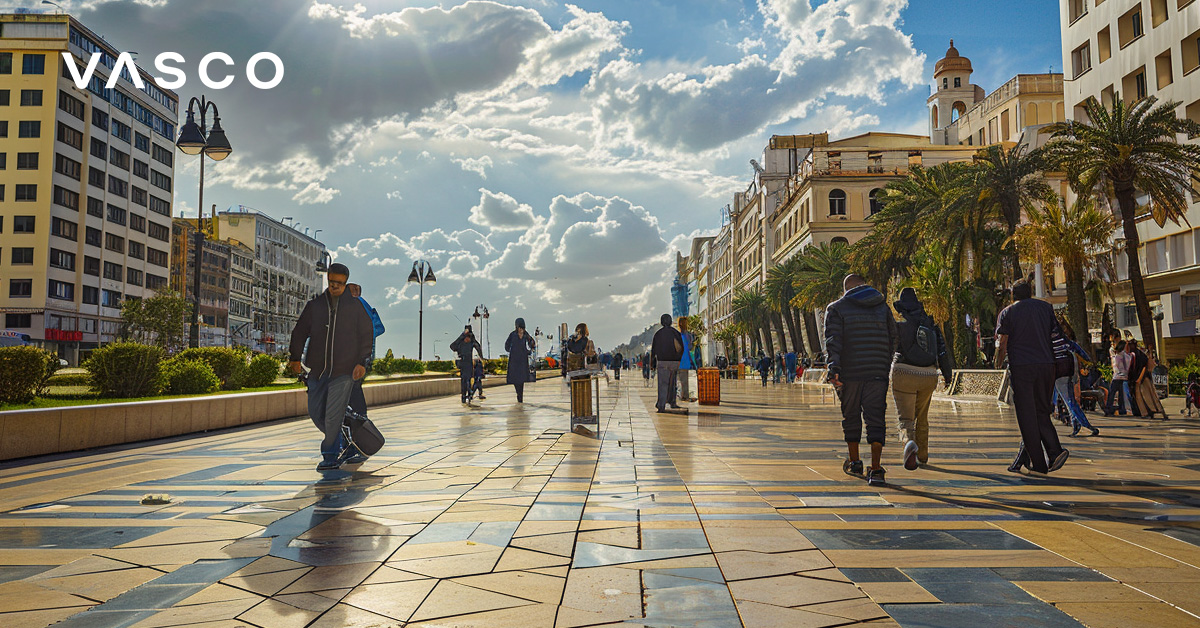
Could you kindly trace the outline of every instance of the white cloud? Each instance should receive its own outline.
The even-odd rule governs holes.
[[[493,162],[489,156],[485,155],[478,158],[457,158],[451,159],[451,162],[458,165],[466,172],[472,172],[477,174],[483,179],[487,180],[487,170],[493,166]]]
[[[496,231],[512,231],[532,228],[536,221],[532,208],[528,205],[519,203],[509,195],[480,188],[480,202],[471,208],[468,220],[473,224]]]

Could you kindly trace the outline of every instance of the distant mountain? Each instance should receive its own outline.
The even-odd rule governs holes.
[[[620,353],[624,356],[629,357],[640,355],[649,351],[651,346],[654,334],[662,327],[657,323],[649,327],[639,334],[632,336],[629,342],[619,345],[612,350]]]

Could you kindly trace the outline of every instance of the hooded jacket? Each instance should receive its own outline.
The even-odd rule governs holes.
[[[679,331],[672,327],[670,315],[664,314],[660,320],[662,328],[656,332],[652,340],[651,353],[655,366],[658,361],[677,362],[682,360],[683,338]]]
[[[839,299],[828,306],[825,321],[826,356],[830,375],[838,375],[841,381],[888,381],[897,341],[896,322],[882,294],[871,286],[862,285],[848,291]]]
[[[464,360],[470,363],[472,351],[477,351],[480,357],[483,357],[482,350],[482,346],[472,332],[469,340],[465,329],[456,340],[451,343],[450,349],[457,354],[460,360]]]
[[[894,360],[899,364],[907,364],[904,359],[905,349],[916,343],[918,328],[922,325],[934,330],[937,344],[934,354],[936,358],[936,364],[946,383],[950,382],[953,368],[953,362],[947,350],[946,344],[940,328],[933,319],[929,316],[911,288],[906,288],[901,294],[901,299],[894,304],[895,308],[904,318],[896,324],[898,345]]]
[[[304,363],[316,378],[351,375],[355,366],[362,365],[366,367],[372,353],[375,335],[371,318],[358,299],[345,292],[339,297],[333,298],[327,290],[307,302],[293,330],[289,349],[291,361],[299,361],[304,354]],[[306,340],[309,345],[305,353]]]
[[[533,381],[529,368],[530,357],[534,350],[534,340],[526,329],[523,338],[514,329],[507,338],[505,344],[505,350],[509,356],[509,364],[506,376],[506,383],[511,384],[523,383]],[[515,327],[525,329],[525,321],[521,318],[516,318]]]

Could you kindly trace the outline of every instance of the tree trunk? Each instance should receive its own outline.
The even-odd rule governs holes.
[[[811,309],[806,308],[803,312],[804,324],[809,345],[812,351],[809,356],[815,360],[817,354],[823,352],[823,347],[818,333],[815,312]]]
[[[798,355],[802,353],[801,346],[801,339],[798,333],[798,327],[795,318],[795,310],[790,305],[784,304],[782,315],[786,324],[791,341],[792,350]]]
[[[759,331],[761,334],[764,341],[764,345],[767,351],[767,355],[773,357],[775,353],[772,335],[771,315],[768,311],[762,318],[761,324]]]
[[[786,354],[789,350],[788,347],[790,346],[787,335],[787,331],[784,322],[784,314],[779,311],[773,311],[771,314],[772,323],[777,327],[779,334],[779,338],[782,352]]]
[[[1020,223],[1021,210],[1018,202],[1009,199],[1002,201],[1007,229],[1007,234],[1010,240],[1010,250],[1008,254],[1009,260],[1013,273],[1013,282],[1024,277],[1019,260],[1019,254],[1016,245],[1011,240]]]
[[[1115,305],[1106,303],[1103,307],[1101,338],[1100,348],[1105,358],[1110,355],[1112,344],[1111,339],[1116,330],[1114,324]],[[1100,359],[1101,355],[1096,358]]]
[[[1075,332],[1076,340],[1094,360],[1098,358],[1093,348],[1088,323],[1086,305],[1086,297],[1084,287],[1084,274],[1082,266],[1077,263],[1065,268],[1066,276],[1067,300],[1067,312],[1070,323]]]
[[[1156,350],[1156,340],[1152,316],[1144,285],[1139,258],[1140,239],[1135,222],[1136,202],[1132,184],[1118,184],[1116,190],[1117,199],[1122,214],[1121,219],[1125,240],[1125,247],[1129,279],[1133,293],[1139,326],[1142,336],[1142,345],[1149,351]]]
[[[965,368],[965,365],[960,362],[956,359],[957,348],[956,344],[955,327],[953,317],[942,324],[944,339],[946,343],[946,348],[952,363],[959,368]]]

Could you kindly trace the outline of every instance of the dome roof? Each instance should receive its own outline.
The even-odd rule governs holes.
[[[969,59],[960,55],[959,51],[955,48],[953,40],[951,40],[949,49],[947,51],[944,58],[936,62],[934,77],[936,78],[944,72],[951,71],[964,71],[969,73],[973,71],[971,63]]]

